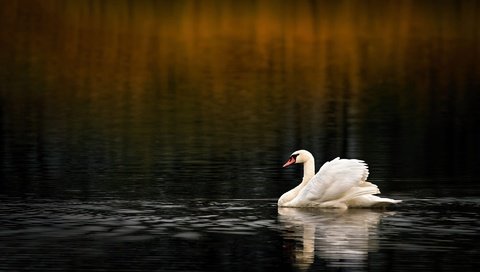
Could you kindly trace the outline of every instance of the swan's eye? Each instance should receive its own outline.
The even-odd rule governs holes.
[[[295,154],[291,155],[291,157],[296,159],[296,157],[300,154]]]

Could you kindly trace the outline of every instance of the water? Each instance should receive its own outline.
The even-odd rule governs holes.
[[[258,270],[277,269],[281,270],[336,269],[385,271],[426,270],[437,269],[448,270],[461,269],[473,271],[478,263],[479,214],[480,200],[471,198],[430,198],[426,199],[406,199],[402,206],[392,211],[372,210],[350,210],[346,211],[286,208],[277,209],[274,199],[180,199],[176,202],[108,199],[86,201],[82,200],[8,199],[1,208],[2,226],[0,237],[2,244],[1,269],[7,271],[12,269],[33,270],[110,270],[115,269],[128,271],[177,270],[243,270],[251,268]]]
[[[103,270],[148,271],[276,270],[301,271],[309,270],[386,271],[424,270],[467,271],[477,268],[480,190],[477,172],[480,150],[479,114],[480,60],[477,2],[400,3],[255,2],[189,2],[160,3],[155,1],[10,1],[0,5],[0,147],[0,271]],[[280,169],[292,151],[302,148],[311,151],[319,164],[338,156],[363,159],[370,165],[370,180],[379,186],[384,196],[405,200],[402,204],[387,210],[326,211],[276,208],[277,197],[299,183],[301,168]]]

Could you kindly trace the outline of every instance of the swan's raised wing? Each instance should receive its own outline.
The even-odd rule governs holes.
[[[313,203],[320,203],[335,200],[342,200],[346,197],[350,198],[366,194],[370,194],[379,193],[378,188],[374,185],[366,181],[369,173],[367,164],[363,161],[354,159],[343,159],[337,158],[324,164],[317,173],[299,193],[292,202],[301,206],[305,205],[309,206]]]

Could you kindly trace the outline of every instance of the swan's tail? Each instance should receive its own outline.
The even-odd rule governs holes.
[[[388,198],[384,198],[372,195],[365,195],[352,199],[347,202],[348,207],[367,208],[380,208],[388,206],[392,204],[394,204],[402,202],[401,200],[396,200]]]
[[[344,202],[347,206],[352,207],[384,207],[389,205],[398,203],[403,202],[400,200],[396,200],[388,198],[384,198],[373,195],[378,193],[379,195],[380,191],[376,185],[369,182],[364,182],[358,187],[353,187],[344,195],[340,201]]]

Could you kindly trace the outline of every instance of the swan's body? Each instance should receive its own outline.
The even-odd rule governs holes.
[[[314,159],[311,153],[305,150],[299,150],[292,154],[284,167],[297,163],[303,163],[304,167],[304,176],[301,183],[291,190],[283,194],[278,201],[278,206],[283,207],[308,207],[331,208],[340,208],[345,209],[349,207],[363,208],[376,207],[382,207],[401,202],[400,200],[395,200],[387,198],[383,198],[373,195],[380,193],[378,187],[366,180],[369,173],[367,165],[361,160],[337,158],[324,164],[316,174]]]

